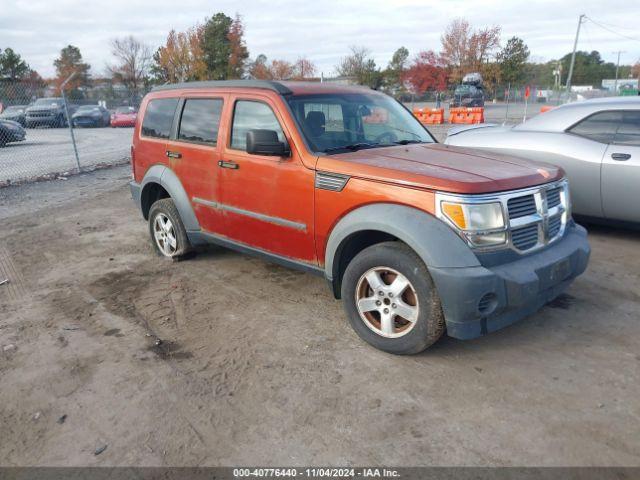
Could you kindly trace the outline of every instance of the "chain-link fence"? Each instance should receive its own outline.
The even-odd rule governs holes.
[[[133,94],[122,86],[106,84],[73,91],[64,98],[52,88],[36,82],[24,81],[0,81],[0,102],[2,109],[0,116],[0,186],[32,180],[51,178],[105,166],[129,162],[132,131],[132,121],[144,92]]]
[[[0,116],[0,186],[24,181],[56,177],[87,169],[129,162],[132,131],[126,120],[112,122],[113,114],[126,117],[130,110],[136,112],[145,91],[133,93],[124,86],[107,81],[94,83],[93,87],[79,88],[67,94],[66,102],[53,88],[37,81],[18,81],[0,80],[0,102],[2,109]],[[533,85],[528,87],[508,85],[485,85],[482,92],[485,123],[516,124],[539,113],[542,106],[554,106],[570,101],[607,95],[606,91],[598,90],[567,93],[563,90],[545,88]],[[446,92],[429,92],[420,97],[405,95],[399,99],[410,109],[444,107],[446,111],[451,106],[469,106],[470,95],[464,103],[461,93],[474,94],[453,88]],[[439,141],[445,140],[450,124],[428,126]],[[109,128],[114,122],[123,127]]]

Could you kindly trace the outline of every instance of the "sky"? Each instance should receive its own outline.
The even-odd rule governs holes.
[[[170,29],[184,30],[219,11],[231,16],[239,13],[243,20],[247,45],[252,58],[263,52],[268,58],[293,61],[302,56],[309,58],[325,76],[335,75],[335,66],[348,52],[351,45],[366,46],[380,67],[386,66],[393,52],[402,45],[408,48],[412,56],[422,50],[440,50],[440,36],[449,22],[455,18],[464,17],[475,27],[497,25],[502,27],[502,45],[512,36],[520,36],[530,48],[532,61],[545,61],[558,58],[571,51],[579,16],[583,13],[606,28],[587,20],[582,26],[578,50],[599,50],[605,60],[615,62],[618,49],[623,51],[621,64],[632,64],[640,59],[640,3],[636,0],[565,0],[546,1],[526,0],[497,1],[493,0],[369,0],[365,1],[347,0],[322,1],[294,0],[211,1],[201,0],[2,0],[0,19],[0,50],[10,46],[44,77],[54,76],[53,61],[65,45],[72,44],[79,47],[86,62],[91,63],[93,75],[101,75],[111,60],[108,40],[131,34],[148,44],[154,50],[163,43]]]

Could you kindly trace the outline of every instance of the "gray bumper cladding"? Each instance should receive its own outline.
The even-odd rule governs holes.
[[[471,339],[507,326],[532,314],[563,292],[576,277],[585,271],[589,259],[590,249],[586,236],[586,229],[573,224],[567,228],[564,238],[541,252],[529,255],[511,262],[488,268],[482,266],[458,268],[429,268],[441,298],[445,317],[448,335],[460,339]]]
[[[140,184],[137,183],[133,181],[132,180],[129,184],[131,192],[132,198],[137,207],[140,208],[140,204],[141,188]]]

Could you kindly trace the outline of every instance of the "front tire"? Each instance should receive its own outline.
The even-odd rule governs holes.
[[[149,230],[152,242],[157,253],[162,256],[169,258],[178,259],[190,252],[192,248],[187,236],[186,231],[182,222],[176,206],[171,198],[165,198],[155,202],[151,207],[149,214]]]
[[[341,292],[344,305],[350,324],[361,338],[378,349],[395,354],[416,354],[426,349],[440,338],[444,331],[445,325],[440,300],[428,270],[418,255],[405,244],[398,242],[384,242],[364,249],[348,265],[343,276]]]

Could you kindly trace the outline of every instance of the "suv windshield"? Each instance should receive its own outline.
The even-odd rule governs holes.
[[[467,95],[471,93],[472,93],[471,87],[468,85],[459,85],[455,87],[454,95],[458,96],[463,95]]]
[[[135,111],[133,107],[117,107],[116,109],[116,113],[121,114],[128,114],[135,113]]]
[[[80,112],[94,111],[94,110],[98,111],[99,110],[99,106],[97,105],[83,105],[85,106],[80,106],[77,111]]]
[[[365,148],[372,148],[411,143],[433,143],[434,139],[416,119],[411,113],[390,97],[377,93],[334,93],[324,94],[292,96],[287,99],[290,107],[308,144],[314,152],[339,153]]]

